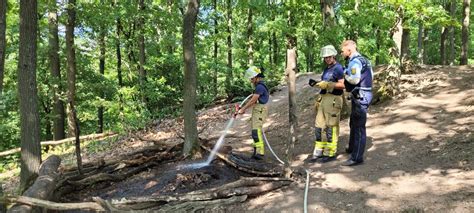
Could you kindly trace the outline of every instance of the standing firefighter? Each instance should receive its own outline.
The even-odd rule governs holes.
[[[264,70],[253,66],[246,70],[245,77],[250,79],[251,83],[255,86],[255,90],[250,100],[239,110],[238,114],[244,114],[246,109],[253,107],[252,112],[252,122],[251,124],[254,149],[253,153],[252,158],[259,160],[263,159],[264,153],[263,125],[267,116],[268,110],[266,104],[269,99],[269,94],[268,89],[263,80],[264,76],[263,71]]]
[[[341,46],[343,56],[349,59],[349,64],[344,73],[345,77],[345,85],[346,91],[350,93],[351,101],[350,132],[349,146],[346,150],[347,153],[351,153],[351,158],[346,161],[343,165],[346,166],[352,166],[360,164],[363,162],[363,158],[366,142],[366,131],[367,111],[372,99],[372,86],[373,72],[369,61],[358,53],[356,47],[356,43],[351,40],[345,40]]]
[[[321,90],[316,103],[317,112],[315,124],[315,134],[316,138],[315,145],[311,161],[317,161],[320,157],[322,162],[327,162],[335,159],[339,134],[339,128],[340,114],[343,102],[344,76],[342,65],[337,62],[335,57],[337,52],[333,45],[326,45],[321,50],[321,56],[327,65],[322,74],[320,83],[312,79],[309,80],[309,86],[318,86]]]

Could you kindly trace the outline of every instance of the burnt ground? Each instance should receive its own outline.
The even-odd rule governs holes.
[[[202,189],[217,187],[224,184],[238,180],[242,176],[249,176],[239,171],[229,167],[218,161],[213,162],[211,165],[199,168],[186,167],[195,163],[199,163],[203,160],[196,161],[165,163],[148,169],[148,171],[142,172],[129,178],[124,181],[118,182],[112,182],[110,181],[98,183],[91,187],[65,195],[58,201],[66,202],[92,201],[92,197],[100,197],[107,200],[114,199],[118,199],[130,197],[141,197],[157,195],[162,195],[179,194]]]

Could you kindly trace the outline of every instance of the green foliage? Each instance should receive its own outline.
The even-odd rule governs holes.
[[[394,26],[397,6],[404,6],[404,27],[411,30],[410,51],[412,59],[416,59],[418,24],[422,24],[426,30],[425,50],[427,63],[440,63],[439,44],[442,27],[454,26],[456,59],[460,50],[460,36],[461,2],[456,3],[457,12],[452,18],[440,1],[362,1],[357,9],[354,1],[340,0],[334,4],[336,26],[324,26],[320,5],[313,1],[231,1],[232,17],[231,33],[232,39],[232,80],[226,79],[228,68],[227,23],[227,1],[217,1],[217,11],[213,7],[213,1],[202,0],[195,36],[198,74],[198,99],[196,104],[198,108],[207,106],[219,99],[245,97],[254,90],[248,80],[243,78],[243,73],[249,65],[247,23],[249,6],[252,10],[253,63],[266,69],[266,83],[271,88],[284,81],[287,34],[297,37],[298,62],[299,72],[313,71],[320,72],[324,66],[318,53],[321,47],[332,43],[337,49],[345,38],[357,40],[360,52],[370,58],[373,63],[389,63],[394,60],[387,51],[394,45],[389,31]],[[136,1],[79,1],[77,5],[76,48],[77,80],[76,103],[82,134],[94,133],[98,128],[97,108],[103,107],[105,130],[126,131],[142,128],[152,119],[181,115],[183,96],[183,53],[182,49],[183,1],[156,1],[146,0],[144,11],[140,10]],[[64,28],[67,18],[64,4],[58,4],[61,71],[61,79],[52,78],[49,68],[48,20],[47,15],[49,7],[46,1],[40,1],[39,6],[39,22],[37,82],[39,91],[42,140],[49,138],[46,128],[52,121],[53,88],[63,88],[58,94],[62,100],[66,100],[66,64]],[[0,151],[19,146],[19,121],[17,85],[17,67],[19,31],[18,4],[12,0],[8,0],[7,37],[4,91],[1,99],[5,107],[0,112]],[[139,48],[138,41],[139,35],[144,35],[146,59],[144,66],[147,73],[146,83],[143,87],[139,85]],[[105,75],[99,73],[100,48],[98,40],[102,29],[105,34]],[[118,86],[117,55],[117,42],[119,42],[122,63],[121,70],[123,85]],[[471,65],[474,44],[471,38],[470,61]],[[287,25],[289,10],[292,17],[291,26]],[[213,57],[215,42],[218,48],[217,57]],[[230,81],[230,88],[225,89],[225,81]],[[117,33],[117,20],[122,25]],[[142,17],[144,21],[144,26],[138,24]],[[219,33],[214,34],[216,26]],[[213,22],[217,18],[217,27]],[[472,23],[470,32],[474,31]]]

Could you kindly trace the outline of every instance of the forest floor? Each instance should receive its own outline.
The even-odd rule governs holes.
[[[474,121],[474,68],[467,66],[425,66],[417,69],[415,73],[403,75],[400,84],[402,94],[395,99],[372,105],[369,110],[367,129],[368,142],[366,149],[364,164],[352,167],[340,166],[349,156],[343,152],[347,145],[349,130],[347,118],[342,119],[337,160],[325,164],[308,162],[307,158],[314,148],[314,121],[315,117],[314,104],[318,89],[307,86],[308,78],[316,79],[320,76],[310,73],[299,75],[297,80],[298,126],[292,166],[311,169],[308,202],[308,212],[332,212],[337,211],[364,212],[395,211],[416,212],[420,211],[437,212],[474,212],[474,137],[473,133]],[[89,162],[102,157],[120,156],[139,148],[157,144],[175,144],[183,141],[182,119],[171,119],[157,122],[141,132],[137,132],[113,142],[103,142],[109,146],[104,152],[88,152],[84,150],[84,162]],[[243,203],[227,206],[226,210],[232,212],[303,212],[304,194],[304,181],[247,200]],[[110,184],[99,190],[89,190],[69,196],[65,200],[90,200],[91,195],[109,198],[139,194],[156,194],[158,189],[172,190],[168,186],[156,183],[155,174],[171,172],[174,162],[166,166],[154,168],[136,175],[122,182]],[[279,157],[283,159],[289,134],[288,115],[288,92],[286,86],[282,86],[270,96],[269,115],[264,127],[269,142]],[[228,105],[218,105],[199,112],[198,128],[200,132],[199,136],[214,143],[222,132],[231,114],[232,107]],[[245,115],[238,117],[225,140],[225,146],[231,146],[233,151],[250,155],[252,150],[249,123],[250,109]],[[208,175],[206,179],[215,179],[216,175],[227,173],[221,181],[235,180],[243,174],[232,169],[226,170],[221,163],[214,161],[213,166],[202,170]],[[277,162],[267,147],[265,158],[266,162]],[[6,184],[5,192],[12,192],[16,179]],[[167,181],[180,184],[176,171]],[[68,164],[74,161],[73,155],[64,156],[63,163]],[[149,190],[140,191],[145,185]],[[211,186],[223,184],[218,181]],[[150,188],[150,184],[158,186]]]

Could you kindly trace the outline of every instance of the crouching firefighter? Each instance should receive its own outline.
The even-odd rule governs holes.
[[[247,109],[252,108],[251,129],[251,133],[254,143],[253,142],[254,149],[253,153],[252,158],[259,160],[263,159],[264,154],[264,143],[263,132],[262,128],[268,113],[268,110],[266,105],[269,99],[269,93],[268,89],[263,80],[264,76],[263,71],[264,70],[253,66],[246,70],[245,77],[249,78],[255,89],[251,98],[243,107],[239,109],[238,114],[244,114]]]
[[[321,89],[316,102],[317,115],[315,121],[315,134],[316,138],[315,143],[315,147],[310,161],[316,162],[319,158],[324,163],[335,159],[336,155],[339,133],[339,124],[341,111],[343,103],[344,75],[343,66],[336,61],[337,52],[333,45],[328,45],[321,48],[321,56],[324,60],[325,64],[327,65],[322,74],[321,81],[318,82],[312,79],[309,80],[309,85],[313,87],[318,87]]]

